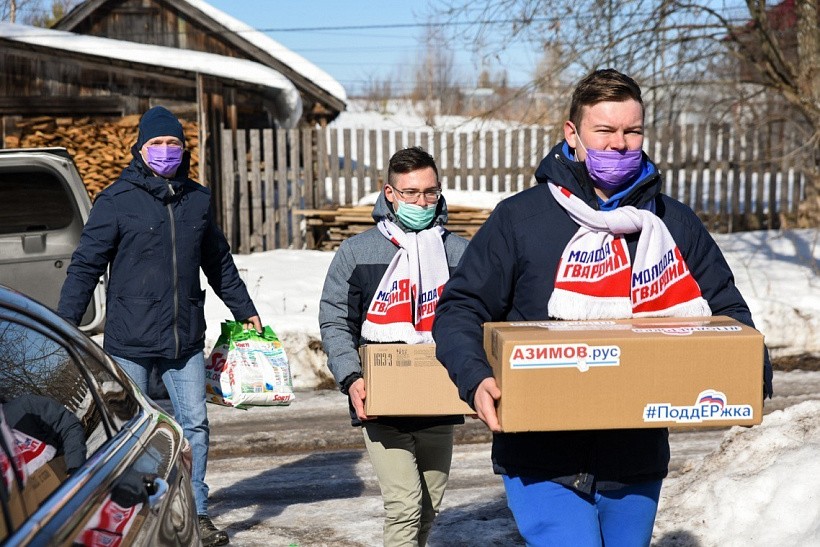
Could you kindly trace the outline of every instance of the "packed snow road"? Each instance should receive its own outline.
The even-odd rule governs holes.
[[[346,398],[334,390],[298,392],[296,400],[289,407],[255,408],[245,411],[209,405],[212,436],[208,474],[212,517],[217,524],[227,528],[234,546],[376,546],[381,544],[382,505],[378,484],[364,449],[360,430],[350,426]],[[466,546],[514,545],[522,544],[506,504],[501,479],[491,472],[489,435],[481,421],[468,419],[466,424],[457,428],[451,477],[441,511],[430,537],[429,545]],[[677,431],[671,432],[672,458],[669,483],[686,470],[691,463],[718,449],[725,429]],[[765,414],[808,400],[820,400],[820,372],[795,371],[775,373],[775,397],[765,403]],[[679,538],[656,537],[653,546],[683,545]],[[662,512],[657,516],[660,524],[664,517]]]

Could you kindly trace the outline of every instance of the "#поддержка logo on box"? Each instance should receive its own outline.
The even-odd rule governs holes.
[[[643,422],[671,422],[687,424],[700,423],[706,421],[729,420],[749,420],[754,418],[754,412],[752,406],[747,404],[735,405],[728,404],[728,399],[725,394],[716,390],[708,389],[700,392],[694,405],[673,405],[669,403],[650,403],[645,406],[643,413]]]

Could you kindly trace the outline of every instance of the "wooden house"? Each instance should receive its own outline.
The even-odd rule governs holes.
[[[200,0],[87,0],[76,7],[55,24],[54,28],[82,34],[212,53],[255,61],[278,71],[291,81],[302,97],[303,109],[302,124],[325,124],[333,119],[345,108],[346,94],[344,88],[332,77],[308,61],[252,27]],[[258,127],[270,127],[262,119]]]

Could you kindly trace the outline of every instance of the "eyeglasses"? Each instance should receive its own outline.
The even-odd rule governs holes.
[[[441,189],[434,189],[421,192],[413,189],[401,191],[391,184],[390,187],[397,193],[408,203],[417,203],[422,194],[427,202],[437,202],[442,193]]]

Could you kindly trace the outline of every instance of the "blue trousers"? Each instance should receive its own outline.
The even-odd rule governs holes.
[[[555,482],[503,475],[509,507],[513,513],[519,532],[529,546],[545,547],[550,546],[561,547],[571,545],[577,547],[632,547],[649,546],[651,539],[662,484],[661,480],[629,485],[617,490],[597,491],[590,497]]]
[[[147,393],[151,368],[155,366],[166,387],[174,410],[174,418],[183,427],[184,435],[192,448],[192,484],[197,514],[203,515],[208,513],[208,486],[205,482],[209,444],[209,430],[205,394],[205,365],[203,352],[197,352],[191,356],[181,359],[147,358],[130,359],[114,356],[115,360],[144,393]]]

